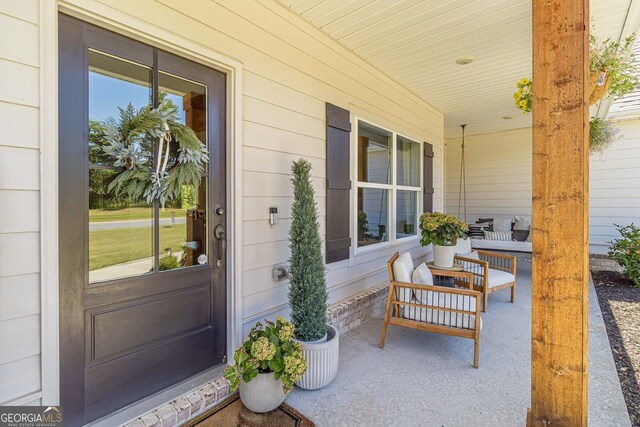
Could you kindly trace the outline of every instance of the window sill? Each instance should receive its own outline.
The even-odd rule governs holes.
[[[387,251],[398,247],[416,242],[419,242],[419,236],[415,235],[417,236],[406,237],[397,240],[392,244],[388,242],[381,243],[368,246],[361,247],[354,250],[353,258],[357,258],[359,256],[366,255],[374,253]]]

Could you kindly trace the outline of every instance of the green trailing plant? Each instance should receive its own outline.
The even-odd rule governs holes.
[[[308,342],[321,339],[327,332],[326,316],[327,296],[324,259],[322,253],[322,242],[319,231],[318,215],[310,173],[312,166],[307,160],[301,159],[292,163],[293,202],[292,207],[292,221],[289,233],[289,241],[291,253],[289,270],[290,284],[288,297],[291,310],[291,318],[296,330],[296,336],[299,340]]]
[[[620,42],[609,39],[602,41],[598,40],[592,33],[590,36],[590,57],[589,70],[601,79],[600,83],[605,84],[607,77],[608,79],[606,93],[616,98],[621,97],[634,91],[638,86],[637,68],[634,62],[634,58],[631,52],[636,35],[635,33]]]
[[[613,241],[609,251],[609,256],[617,262],[623,269],[624,275],[630,279],[636,286],[640,287],[640,227],[635,226],[632,222],[632,224],[625,226],[614,224],[621,237]]]
[[[295,382],[299,380],[306,370],[306,362],[302,353],[301,344],[293,339],[295,331],[294,325],[279,316],[274,323],[266,319],[264,327],[259,321],[252,329],[247,340],[234,352],[234,364],[229,366],[225,369],[224,376],[230,383],[230,392],[235,391],[239,386],[241,380],[248,383],[260,373],[273,373],[275,380],[282,380],[283,390],[286,394],[292,389]]]
[[[468,230],[468,225],[453,215],[436,212],[428,212],[420,215],[421,243],[422,247],[431,244],[442,246],[449,246],[457,244],[457,238],[466,238]]]
[[[589,145],[591,153],[601,153],[609,147],[615,140],[620,130],[616,127],[615,127],[611,121],[597,117],[591,117],[589,124]]]

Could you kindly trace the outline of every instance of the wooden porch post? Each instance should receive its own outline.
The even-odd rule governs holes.
[[[588,64],[589,0],[533,0],[533,279],[532,298],[532,372],[531,409],[528,415],[528,424],[534,426],[587,426],[588,277],[588,173],[589,169],[588,128]]]

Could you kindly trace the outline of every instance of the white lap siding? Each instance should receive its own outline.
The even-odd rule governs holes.
[[[427,103],[385,76],[293,13],[270,0],[249,1],[97,0],[69,0],[61,3],[67,10],[76,8],[98,13],[107,10],[109,16],[138,20],[187,41],[204,46],[243,64],[242,83],[242,187],[234,195],[242,206],[243,241],[232,242],[242,247],[243,326],[245,331],[258,319],[287,313],[287,283],[273,281],[271,274],[272,266],[288,261],[289,253],[287,238],[291,205],[290,163],[303,156],[312,162],[321,233],[325,231],[325,102],[347,108],[352,113],[412,138],[433,144],[435,153],[434,180],[435,184],[434,207],[442,210],[443,136],[443,115]],[[0,402],[39,402],[41,384],[39,328],[40,294],[49,284],[40,282],[39,265],[48,255],[40,250],[39,238],[40,210],[39,119],[39,2],[35,0],[2,0],[0,4],[0,124],[3,130],[0,147],[0,341],[4,347],[0,358]],[[327,275],[331,303],[387,281],[385,263],[394,250],[411,250],[416,257],[427,254],[415,241],[395,248],[365,254],[329,267]],[[279,223],[273,227],[268,226],[268,209],[271,205],[279,208]],[[4,351],[5,342],[20,347],[8,352]]]
[[[0,4],[0,127],[2,133],[0,140],[0,405],[13,404],[39,404],[41,393],[40,336],[39,225],[40,220],[39,203],[39,51],[39,4],[37,0],[3,0]]]
[[[243,218],[243,243],[242,276],[244,329],[263,317],[287,312],[287,282],[274,282],[271,275],[273,265],[286,262],[289,256],[287,241],[291,202],[290,165],[293,160],[304,156],[313,163],[312,175],[320,216],[321,234],[325,229],[325,103],[329,102],[348,109],[361,117],[434,144],[436,153],[436,184],[435,206],[442,209],[442,114],[368,65],[288,10],[271,1],[218,1],[201,0],[185,2],[165,0],[106,0],[101,3],[152,25],[170,29],[176,35],[214,49],[243,63],[243,185],[242,192]],[[345,261],[338,267],[331,265],[327,274],[331,301],[337,301],[385,281],[385,263],[390,251],[382,251],[374,257],[362,257],[350,268]],[[279,207],[279,223],[272,228],[267,224],[269,206]],[[425,251],[415,243],[404,247],[419,253]]]
[[[466,177],[468,220],[473,221],[480,217],[515,215],[531,215],[531,155],[531,128],[466,137],[465,153],[467,169]],[[640,120],[615,122],[620,129],[619,139],[602,154],[593,154],[590,158],[590,252],[596,254],[606,254],[611,241],[619,236],[613,224],[627,225],[631,223],[640,224]],[[445,208],[447,212],[458,213],[458,203],[460,163],[460,139],[447,139],[446,144],[446,191]]]

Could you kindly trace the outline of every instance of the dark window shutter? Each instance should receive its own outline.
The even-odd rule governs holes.
[[[433,181],[433,160],[434,154],[433,149],[433,145],[424,142],[423,179],[423,206],[424,212],[433,212],[433,196],[434,192]]]
[[[331,263],[349,258],[349,250],[351,243],[349,226],[350,222],[350,191],[351,187],[350,174],[350,137],[351,127],[349,111],[328,103],[326,103],[326,112],[327,133],[326,140],[326,262]]]

